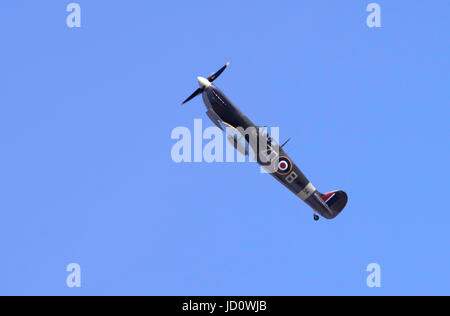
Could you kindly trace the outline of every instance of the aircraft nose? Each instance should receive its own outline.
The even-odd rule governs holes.
[[[200,88],[206,88],[210,86],[211,86],[211,82],[210,82],[205,78],[201,77],[197,77],[197,78]]]

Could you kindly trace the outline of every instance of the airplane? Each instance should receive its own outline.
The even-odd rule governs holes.
[[[250,146],[256,154],[258,163],[282,184],[313,209],[313,217],[316,222],[320,219],[319,215],[324,218],[330,220],[339,215],[346,205],[348,200],[348,195],[343,191],[339,190],[323,194],[319,192],[305,176],[286,153],[283,148],[289,140],[279,147],[268,134],[264,132],[242,113],[232,101],[216,86],[213,83],[223,72],[229,65],[228,63],[217,71],[206,78],[202,77],[197,77],[199,88],[192,93],[182,104],[184,104],[201,94],[207,110],[206,114],[216,126],[223,130],[230,128],[240,132],[242,134],[240,138],[245,137],[245,147],[240,146],[236,135],[227,138],[240,153],[248,155]],[[242,130],[253,130],[254,135],[258,141],[251,141],[251,133],[243,133]],[[261,145],[261,140],[265,140],[264,145]]]

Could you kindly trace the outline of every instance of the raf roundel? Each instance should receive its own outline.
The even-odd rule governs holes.
[[[280,161],[278,165],[279,170],[283,171],[287,170],[288,166],[288,163],[285,161]]]
[[[289,174],[292,170],[292,163],[288,157],[284,156],[280,156],[275,162],[277,164],[275,170],[276,168],[277,173],[282,174],[280,175],[285,175]]]

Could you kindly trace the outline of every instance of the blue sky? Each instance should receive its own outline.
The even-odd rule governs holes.
[[[382,28],[369,29],[366,24],[366,1],[78,1],[82,9],[82,28],[69,30],[65,22],[67,1],[8,1],[4,1],[0,15],[1,38],[0,154],[0,243],[3,256],[0,265],[0,294],[41,295],[351,295],[449,294],[449,175],[450,29],[448,1],[378,1],[382,9]],[[209,127],[201,97],[182,107],[179,103],[197,87],[196,75],[208,75],[229,60],[232,64],[216,83],[257,125],[280,126],[281,139],[293,138],[285,149],[315,186],[323,192],[342,188],[349,194],[349,205],[336,220],[313,222],[311,210],[273,178],[260,173],[255,164],[212,163],[174,163],[169,155],[174,142],[169,135],[177,125],[192,128],[194,118],[202,118]],[[66,265],[77,262],[82,267],[82,288],[76,289],[66,287]],[[375,262],[382,268],[382,288],[376,289],[366,287],[366,265]]]

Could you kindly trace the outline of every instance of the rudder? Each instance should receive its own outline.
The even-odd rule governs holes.
[[[328,207],[332,212],[332,218],[336,217],[343,210],[346,205],[348,201],[348,197],[346,193],[343,191],[338,190],[340,191],[335,191],[323,194],[321,194],[321,198],[322,200]]]

